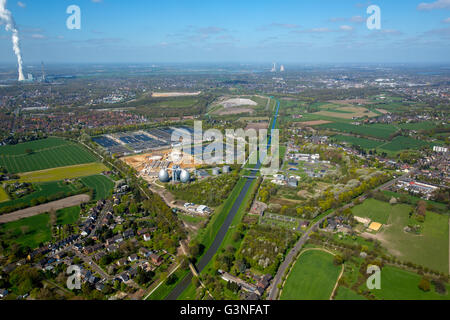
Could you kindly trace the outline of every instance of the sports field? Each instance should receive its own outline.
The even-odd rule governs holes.
[[[67,179],[71,179],[88,176],[95,175],[108,170],[108,168],[101,163],[89,163],[85,164],[42,170],[20,174],[20,181],[33,183],[36,182],[44,182],[57,181]]]
[[[97,161],[96,157],[81,146],[73,142],[58,138],[50,138],[46,139],[23,143],[16,145],[0,146],[0,166],[4,167],[11,173],[28,172],[66,166],[89,163]]]
[[[33,217],[22,219],[18,221],[8,223],[0,225],[0,232],[1,238],[7,242],[14,242],[26,247],[29,247],[33,249],[38,247],[45,242],[51,240],[51,233],[49,223],[49,214],[42,214]],[[77,206],[59,210],[57,212],[57,224],[61,225],[70,224],[76,222],[78,219],[81,207]]]
[[[400,259],[412,262],[445,273],[449,274],[449,229],[448,216],[439,214],[432,212],[427,212],[423,228],[422,234],[416,235],[404,232],[403,228],[408,224],[410,206],[402,205],[396,205],[399,209],[393,212],[390,217],[388,224],[381,233],[381,237],[387,241],[388,248],[393,254],[398,253]]]
[[[434,285],[431,285],[431,289],[429,292],[425,292],[419,289],[418,285],[422,277],[420,275],[397,268],[390,266],[385,266],[381,271],[381,290],[371,290],[371,293],[375,295],[378,299],[391,300],[450,300],[450,286],[447,284],[447,295],[441,295],[435,292]],[[367,289],[364,283],[364,289]]]
[[[100,200],[105,199],[110,196],[114,187],[114,183],[112,180],[105,176],[101,175],[94,175],[92,176],[84,177],[80,179],[82,183],[86,185],[88,187],[94,190],[94,200]]]
[[[341,268],[333,264],[333,255],[329,253],[317,250],[309,250],[301,254],[298,259],[288,277],[282,291],[280,299],[283,300],[328,300],[330,297],[339,275]]]
[[[357,206],[352,210],[355,215],[367,216],[381,220],[385,219],[385,210],[388,214],[388,219],[382,230],[375,236],[389,252],[403,261],[409,261],[440,272],[449,273],[449,219],[448,215],[437,214],[433,212],[427,211],[425,221],[422,226],[422,232],[418,235],[410,233],[404,231],[404,228],[410,224],[409,213],[412,207],[410,205],[402,204],[393,205],[380,201],[372,199],[368,199],[361,206]],[[368,211],[368,213],[364,215],[364,211]]]
[[[373,199],[368,199],[361,204],[354,207],[352,211],[355,216],[364,217],[370,218],[373,221],[378,222],[385,225],[388,221],[391,212],[394,208],[388,203],[384,202]]]

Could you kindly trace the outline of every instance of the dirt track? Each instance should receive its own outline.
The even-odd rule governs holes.
[[[69,207],[76,206],[82,203],[88,202],[91,198],[87,195],[77,195],[63,199],[32,207],[6,214],[0,216],[0,224],[16,221],[25,218],[30,217],[44,213],[48,212],[53,209],[57,210]]]

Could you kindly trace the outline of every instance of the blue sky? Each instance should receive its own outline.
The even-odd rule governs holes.
[[[364,3],[360,0],[195,0],[31,0],[8,0],[7,7],[12,12],[20,33],[24,64],[41,61],[52,62],[141,62],[149,63],[168,62],[266,62],[277,61],[281,63],[392,62],[450,62],[450,0],[380,0]],[[0,62],[15,62],[9,33],[0,25]],[[368,30],[366,26],[367,8],[371,3],[381,7],[382,22],[381,30]],[[81,30],[67,30],[66,25],[66,8],[73,3],[81,8]]]

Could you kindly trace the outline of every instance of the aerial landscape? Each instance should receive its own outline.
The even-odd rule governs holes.
[[[87,300],[204,301],[275,302],[281,300],[450,300],[450,0],[384,1],[366,4],[355,1],[261,1],[259,8],[246,1],[175,1],[155,2],[99,0],[20,2],[0,0],[0,279],[0,301],[5,304],[13,300]],[[204,311],[189,305],[178,314],[197,315]],[[213,312],[237,315],[236,311],[227,308]],[[254,309],[243,307],[238,314],[252,314]]]

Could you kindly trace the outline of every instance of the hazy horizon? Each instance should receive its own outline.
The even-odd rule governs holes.
[[[366,12],[370,3],[363,4],[356,0],[341,2],[325,0],[315,2],[287,0],[283,1],[263,0],[256,4],[248,1],[220,1],[208,2],[196,0],[187,2],[172,0],[157,3],[144,1],[81,0],[76,3],[81,9],[81,30],[69,30],[65,24],[70,15],[66,13],[67,7],[74,3],[67,0],[49,0],[34,2],[9,0],[6,5],[15,20],[20,36],[24,65],[42,61],[57,63],[223,63],[227,61],[231,63],[271,63],[276,61],[283,64],[366,63],[450,63],[450,0],[432,1],[410,0],[392,1],[382,0],[375,2],[381,13],[381,29],[369,31],[365,21],[371,16]],[[16,60],[11,43],[11,34],[2,26],[0,33],[0,62],[12,63]]]

